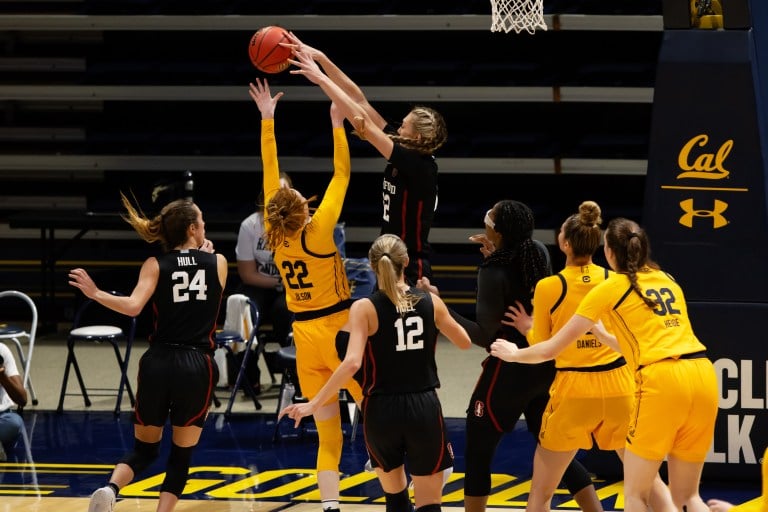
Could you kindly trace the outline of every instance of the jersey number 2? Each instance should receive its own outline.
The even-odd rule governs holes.
[[[389,213],[390,205],[391,201],[390,196],[387,192],[383,192],[383,219],[385,222],[389,222]]]

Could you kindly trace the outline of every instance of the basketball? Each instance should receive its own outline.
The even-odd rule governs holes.
[[[290,48],[284,47],[279,45],[280,42],[290,42],[287,29],[277,26],[266,26],[261,28],[252,36],[249,46],[249,56],[252,63],[256,68],[263,72],[272,74],[281,72],[288,68],[290,64],[287,61],[292,55]]]

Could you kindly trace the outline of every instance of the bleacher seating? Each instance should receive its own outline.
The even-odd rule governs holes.
[[[532,35],[491,33],[489,0],[313,0],[282,0],[278,2],[182,0],[34,0],[0,2],[0,67],[3,120],[0,130],[0,237],[9,243],[0,263],[0,285],[36,293],[39,282],[28,256],[39,251],[38,233],[7,228],[10,214],[77,196],[95,210],[119,210],[118,191],[132,190],[145,201],[154,182],[187,169],[195,173],[196,199],[206,211],[248,215],[260,188],[258,113],[247,94],[247,84],[258,74],[247,60],[247,44],[253,32],[263,24],[281,24],[295,30],[306,42],[324,50],[363,87],[388,120],[398,123],[414,103],[429,104],[444,113],[450,138],[438,154],[442,175],[436,228],[482,229],[482,214],[494,201],[511,196],[533,206],[539,228],[553,231],[581,199],[595,199],[605,207],[605,215],[640,216],[656,60],[661,40],[661,0],[543,0],[550,30]],[[284,73],[268,77],[274,89],[287,91],[278,108],[277,134],[281,164],[302,191],[322,194],[331,168],[331,142],[326,98],[301,77]],[[368,144],[350,136],[354,172],[342,218],[350,227],[377,227],[379,188],[384,162]],[[77,244],[62,240],[58,251],[69,260],[138,261],[146,251],[134,238],[116,239],[87,235]],[[472,296],[472,266],[479,262],[476,247],[460,239],[436,243],[436,266],[470,268],[440,272],[457,297]],[[234,262],[235,227],[216,244]],[[350,242],[351,256],[364,256],[368,241]],[[62,269],[57,284],[63,294],[70,293]],[[562,205],[554,202],[563,192],[573,199]]]

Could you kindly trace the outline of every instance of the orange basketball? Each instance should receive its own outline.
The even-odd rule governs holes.
[[[287,29],[277,26],[265,26],[260,29],[252,36],[249,46],[249,57],[254,66],[261,71],[272,74],[281,72],[288,68],[290,64],[286,61],[292,56],[290,49],[279,45],[280,42],[290,42]]]

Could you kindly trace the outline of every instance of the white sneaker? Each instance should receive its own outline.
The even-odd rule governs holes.
[[[454,468],[452,466],[443,470],[443,486],[445,486],[453,472]]]
[[[109,486],[105,486],[94,491],[90,498],[88,512],[113,512],[116,499],[113,489]]]

